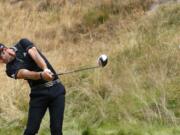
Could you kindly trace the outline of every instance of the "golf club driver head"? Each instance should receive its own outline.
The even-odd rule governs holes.
[[[108,58],[107,55],[103,54],[99,56],[98,61],[98,65],[101,67],[105,67],[106,66],[108,62]]]

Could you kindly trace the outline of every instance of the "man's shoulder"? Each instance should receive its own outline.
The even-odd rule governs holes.
[[[19,44],[24,45],[28,45],[33,44],[30,40],[26,38],[23,38],[19,40]]]
[[[12,46],[11,49],[12,49],[16,52],[20,50],[21,51],[23,51],[24,50],[22,46],[23,45],[18,42]]]
[[[33,41],[32,43],[29,39],[25,38],[23,38],[21,39],[12,46],[15,47],[22,47],[30,45],[33,45]]]

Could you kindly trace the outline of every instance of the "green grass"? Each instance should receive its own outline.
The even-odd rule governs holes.
[[[135,26],[133,23],[133,30],[127,31],[126,35],[134,33],[130,38],[124,39],[126,44],[131,44],[123,50],[120,50],[111,57],[112,64],[108,69],[112,72],[106,76],[114,87],[111,86],[102,80],[92,82],[93,88],[90,90],[84,91],[78,90],[83,88],[77,87],[76,95],[71,95],[72,90],[68,96],[75,99],[73,103],[78,106],[72,106],[67,110],[72,110],[67,116],[73,116],[78,122],[78,128],[85,128],[81,133],[85,135],[92,134],[108,134],[108,130],[102,133],[106,128],[101,127],[101,123],[116,123],[122,120],[132,121],[136,120],[141,121],[132,126],[130,121],[122,130],[115,129],[112,134],[136,135],[137,134],[141,135],[148,134],[146,135],[166,134],[170,135],[179,134],[179,127],[174,125],[179,124],[179,97],[179,86],[178,80],[180,64],[178,60],[179,59],[178,42],[177,38],[179,34],[180,24],[179,26],[180,4],[170,4],[161,6],[158,10],[151,12],[135,21]],[[141,128],[140,123],[143,121],[151,125],[152,124],[152,129],[147,127]],[[160,123],[157,129],[152,123]],[[135,42],[129,43],[133,38]],[[126,128],[126,126],[130,126],[130,128]],[[138,129],[134,129],[135,126]],[[92,113],[94,117],[91,116]]]
[[[143,123],[135,121],[131,123],[130,123],[127,121],[122,121],[119,123],[104,123],[99,126],[100,127],[95,127],[87,126],[86,128],[77,130],[70,129],[68,130],[64,130],[64,134],[67,135],[72,135],[70,134],[77,135],[179,135],[180,133],[180,128],[177,126],[169,126],[163,125],[156,123],[153,124]],[[14,134],[15,135],[21,134],[23,133],[23,129],[22,127],[14,126],[15,127],[0,128],[0,134],[5,134],[10,135]],[[42,128],[40,132],[39,131],[39,135],[49,135],[50,133],[47,128]]]
[[[116,1],[110,5],[105,5],[94,2],[95,5],[91,6],[86,10],[82,10],[83,7],[78,7],[78,10],[73,9],[75,14],[83,18],[78,18],[78,26],[70,21],[67,26],[58,24],[63,17],[58,15],[62,12],[67,14],[65,9],[59,10],[53,17],[48,15],[49,9],[52,13],[57,11],[50,8],[46,10],[37,13],[43,13],[47,15],[47,22],[51,23],[56,22],[58,25],[46,32],[48,37],[53,41],[59,36],[55,43],[66,44],[59,50],[68,51],[64,55],[64,61],[73,57],[74,61],[70,59],[63,66],[67,64],[69,68],[75,65],[83,65],[83,63],[91,61],[95,56],[105,52],[109,55],[109,63],[104,69],[84,72],[62,78],[67,88],[65,117],[64,122],[64,134],[67,135],[180,135],[180,91],[179,93],[180,83],[179,73],[180,65],[179,45],[180,25],[180,4],[174,3],[170,3],[160,6],[156,11],[147,11],[152,0],[137,0],[133,1],[129,0],[127,1]],[[22,118],[21,120],[13,122],[2,121],[3,125],[0,129],[0,134],[15,135],[23,132],[27,118]],[[13,105],[23,112],[27,112],[27,100],[23,100],[19,97]],[[41,135],[49,135],[49,122],[46,116],[39,133]],[[76,42],[68,40],[68,36],[71,38],[77,38]],[[38,39],[44,41],[45,37],[39,36]],[[81,32],[81,27],[85,27],[86,31]],[[60,34],[62,30],[66,31],[65,35]],[[51,53],[51,58],[54,59],[54,55]],[[69,13],[74,12],[68,9]],[[84,11],[81,15],[79,11]],[[102,38],[97,38],[100,34]],[[0,108],[2,114],[4,110]],[[42,23],[46,23],[46,20]]]

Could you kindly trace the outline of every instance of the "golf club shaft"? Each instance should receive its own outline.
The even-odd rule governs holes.
[[[95,66],[93,67],[83,68],[71,71],[63,72],[65,73],[59,73],[55,75],[61,75],[73,73],[82,71],[87,70],[98,68],[101,66]]]

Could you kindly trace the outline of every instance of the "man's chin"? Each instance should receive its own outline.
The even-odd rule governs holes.
[[[11,58],[5,61],[3,61],[7,64],[13,61],[14,59],[15,58]]]

